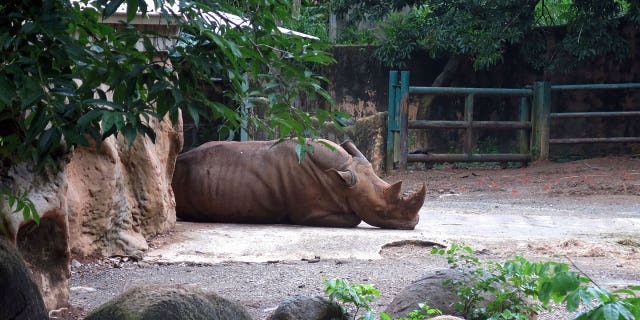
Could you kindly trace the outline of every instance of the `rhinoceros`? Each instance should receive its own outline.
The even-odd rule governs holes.
[[[400,195],[402,181],[390,185],[378,177],[369,162],[351,141],[339,145],[327,140],[309,141],[315,151],[308,152],[300,163],[296,151],[296,140],[285,141],[209,142],[180,155],[177,160],[172,184],[175,195],[177,216],[184,220],[214,222],[282,224],[334,227],[356,227],[362,220],[375,227],[395,229],[414,229],[419,219],[418,213],[425,199],[426,189],[423,182],[421,189],[408,196]]]

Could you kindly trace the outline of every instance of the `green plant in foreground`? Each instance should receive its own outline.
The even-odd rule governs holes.
[[[342,309],[343,314],[348,314],[351,310],[346,306],[352,305],[354,308],[352,315],[355,320],[360,311],[364,310],[366,314],[356,319],[363,320],[376,320],[376,312],[370,304],[381,294],[374,286],[366,284],[350,284],[348,280],[342,279],[324,279],[325,292],[331,301],[337,301]],[[435,315],[439,315],[443,313],[438,309],[431,308],[426,304],[419,304],[419,308],[410,312],[407,317],[395,319],[397,320],[417,320],[428,319]],[[381,320],[393,320],[388,314],[382,312],[378,315]]]
[[[395,319],[398,320],[417,320],[428,319],[434,316],[437,316],[442,314],[442,312],[438,309],[432,308],[425,303],[421,303],[420,305],[419,303],[419,309],[414,310],[410,312],[409,313],[407,317],[399,318]]]
[[[454,243],[448,249],[434,248],[432,254],[445,255],[450,266],[461,273],[462,280],[445,280],[444,284],[453,287],[459,300],[454,306],[463,313],[466,319],[527,319],[545,310],[550,310],[550,301],[565,304],[568,311],[576,311],[582,302],[587,309],[575,318],[579,320],[631,320],[640,319],[640,298],[637,294],[640,290],[640,286],[634,286],[611,293],[600,287],[586,286],[593,283],[591,279],[571,271],[567,264],[555,262],[531,262],[522,257],[516,257],[502,263],[492,262],[483,262],[478,259],[471,248]]]
[[[380,296],[380,292],[376,288],[371,285],[365,284],[350,284],[348,280],[342,279],[330,279],[324,281],[325,291],[331,301],[336,301],[340,302],[344,313],[350,311],[342,305],[351,305],[355,308],[354,313],[354,320],[360,310],[363,309],[366,311],[365,315],[357,319],[368,320],[375,320],[375,311],[370,303]]]

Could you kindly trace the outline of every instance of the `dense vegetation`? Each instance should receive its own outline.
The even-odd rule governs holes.
[[[325,80],[310,67],[315,64],[324,65],[334,61],[324,51],[323,42],[283,34],[276,26],[281,21],[290,21],[288,2],[278,0],[230,2],[193,1],[189,2],[154,0],[155,9],[142,0],[87,0],[71,2],[66,0],[19,0],[0,4],[0,145],[0,157],[5,165],[30,160],[40,164],[48,162],[59,148],[93,144],[115,134],[123,134],[131,143],[138,134],[154,138],[155,134],[149,125],[152,118],[177,120],[179,109],[188,114],[197,122],[201,117],[219,118],[221,130],[227,130],[227,137],[236,133],[242,124],[259,126],[282,137],[314,135],[312,116],[292,108],[292,101],[302,92],[331,99],[322,86]],[[168,36],[172,46],[168,54],[153,46],[154,31],[136,29],[131,23],[137,14],[147,15],[151,9],[161,16],[164,23],[180,26],[181,33]],[[268,111],[265,118],[252,117],[250,112],[257,100],[267,101]],[[223,86],[225,103],[208,99],[206,87]],[[115,25],[101,23],[101,19],[110,17],[121,21]],[[126,16],[113,16],[122,4],[126,4]],[[329,118],[329,113],[320,110],[316,116],[321,120]],[[246,20],[241,23],[225,13],[234,14]]]

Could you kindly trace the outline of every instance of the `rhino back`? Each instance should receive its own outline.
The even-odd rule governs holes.
[[[294,223],[308,210],[341,210],[340,205],[340,195],[335,193],[334,183],[325,171],[336,163],[343,162],[348,158],[348,154],[329,150],[323,145],[315,144],[316,151],[299,164],[295,150],[295,142],[288,141],[274,145],[273,141],[253,142],[213,142],[205,144],[178,157],[173,184],[176,201],[177,216],[184,219],[223,222],[264,223]]]

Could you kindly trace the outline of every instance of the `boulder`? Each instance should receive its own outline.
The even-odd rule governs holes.
[[[174,127],[168,120],[163,121],[151,120],[151,126],[157,134],[155,144],[148,138],[138,137],[130,147],[123,135],[109,138],[102,143],[99,153],[93,148],[76,148],[66,169],[68,184],[67,194],[70,241],[70,248],[74,254],[86,255],[97,254],[105,256],[120,255],[138,257],[148,248],[145,237],[169,230],[175,223],[175,202],[171,184],[176,158],[183,145],[181,122]]]
[[[439,309],[444,314],[460,316],[460,312],[454,309],[454,302],[458,300],[453,289],[442,284],[444,280],[451,279],[461,280],[460,274],[454,270],[450,269],[443,269],[427,275],[413,282],[405,288],[394,298],[385,311],[392,318],[397,318],[406,317],[410,311],[414,310],[419,308],[418,304],[426,303],[429,307]]]
[[[302,319],[307,320],[322,320],[349,319],[348,315],[344,313],[341,308],[337,303],[330,301],[324,297],[319,296],[311,297],[297,295],[285,299],[267,319],[268,320],[298,320]]]
[[[30,273],[22,259],[16,247],[6,239],[0,236],[0,307],[0,319],[26,320],[37,319],[48,319],[47,311],[45,307],[43,299],[37,285],[33,280]]]
[[[167,231],[175,224],[175,204],[171,183],[176,158],[183,145],[181,120],[175,125],[167,118],[162,121],[151,119],[149,125],[157,134],[155,144],[147,137],[137,137],[131,147],[123,135],[106,139],[101,145],[100,149],[79,147],[61,154],[54,166],[47,167],[43,172],[35,170],[33,164],[25,163],[6,168],[0,168],[0,189],[6,189],[17,195],[28,194],[41,218],[39,226],[32,220],[24,221],[22,212],[16,212],[4,201],[0,202],[0,215],[4,218],[11,240],[16,243],[43,294],[47,309],[57,309],[67,305],[69,296],[68,279],[71,253],[82,256],[97,255],[107,256],[122,255],[139,258],[148,247],[146,237]]]
[[[196,320],[247,320],[251,319],[245,308],[214,293],[206,292],[193,286],[175,285],[177,286],[146,286],[134,288],[97,308],[88,315],[84,320]]]
[[[323,126],[321,135],[329,140],[339,142],[347,140],[352,140],[356,146],[365,156],[370,162],[375,172],[383,174],[386,148],[387,112],[380,112],[372,115],[356,119],[354,123],[345,127],[340,130],[332,123],[328,123]]]

